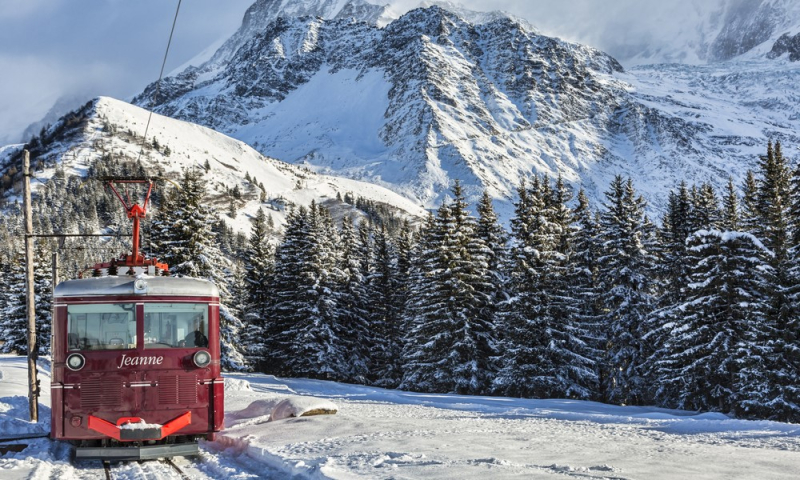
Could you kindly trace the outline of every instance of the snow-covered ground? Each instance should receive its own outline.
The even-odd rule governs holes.
[[[796,479],[800,470],[800,425],[761,421],[732,420],[722,415],[637,407],[619,407],[590,402],[563,400],[529,400],[495,397],[421,394],[303,379],[283,379],[257,374],[228,374],[226,384],[226,430],[217,442],[204,442],[202,460],[175,459],[193,478],[402,479],[593,478],[636,479]],[[0,355],[0,436],[46,431],[49,424],[49,381],[46,368],[42,373],[41,425],[27,423],[26,358]],[[104,472],[95,465],[70,465],[68,447],[40,438],[23,451],[0,456],[0,479],[101,478]],[[115,467],[114,478],[176,478],[176,474],[157,462],[130,463]],[[338,411],[334,414],[285,418],[293,412],[321,407]]]

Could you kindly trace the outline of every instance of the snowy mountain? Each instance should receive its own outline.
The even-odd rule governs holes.
[[[768,139],[783,141],[788,150],[799,143],[797,105],[791,85],[799,70],[788,59],[768,60],[763,56],[736,63],[717,63],[707,66],[678,66],[642,67],[626,73],[615,59],[597,50],[537,34],[524,22],[503,14],[484,15],[473,21],[438,5],[412,11],[383,27],[357,20],[292,15],[293,9],[274,15],[277,2],[256,2],[239,31],[207,64],[186,70],[144,90],[133,102],[168,116],[205,125],[247,143],[266,155],[314,169],[380,184],[430,208],[443,200],[452,181],[459,178],[473,201],[485,187],[498,202],[498,212],[507,219],[519,180],[533,173],[561,175],[576,188],[582,186],[597,204],[614,174],[630,175],[647,195],[654,213],[663,208],[667,190],[683,179],[722,186],[730,173],[737,182],[765,150]],[[719,46],[719,52],[741,49]],[[791,5],[776,0],[769,5]]]
[[[328,206],[334,215],[360,215],[354,208],[336,199],[338,195],[349,194],[389,206],[401,216],[416,218],[424,216],[426,212],[417,205],[382,187],[357,181],[313,173],[304,168],[287,164],[272,158],[265,157],[244,143],[204,127],[154,114],[150,122],[146,144],[142,145],[141,137],[148,121],[148,111],[124,102],[106,97],[100,97],[51,127],[48,136],[53,139],[33,157],[40,169],[34,174],[41,182],[55,174],[54,164],[62,165],[67,175],[85,176],[89,164],[108,155],[120,160],[140,161],[148,174],[177,178],[183,169],[194,167],[208,168],[206,175],[211,202],[225,212],[232,188],[242,192],[236,216],[231,218],[230,213],[221,216],[235,229],[249,234],[250,221],[259,207],[264,207],[277,226],[282,225],[290,206],[309,205],[312,201]],[[8,162],[21,146],[0,148],[0,166]],[[34,182],[34,190],[44,183]],[[171,188],[165,184],[156,188]]]

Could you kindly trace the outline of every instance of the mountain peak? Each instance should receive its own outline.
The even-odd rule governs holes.
[[[396,17],[388,5],[378,5],[362,0],[257,0],[245,13],[241,26],[231,38],[227,40],[205,65],[206,69],[210,66],[220,65],[230,60],[237,50],[275,20],[282,17],[292,18],[301,17],[319,17],[325,19],[348,18],[378,26],[382,26],[388,23]]]

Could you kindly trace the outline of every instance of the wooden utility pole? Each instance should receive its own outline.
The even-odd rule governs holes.
[[[35,311],[34,278],[34,266],[32,207],[30,177],[30,158],[28,150],[23,150],[23,201],[25,225],[26,286],[28,354],[29,409],[31,422],[38,422],[38,401],[39,389],[37,369],[38,348],[36,334]]]
[[[55,298],[55,289],[59,282],[59,256],[58,252],[53,252],[52,257],[52,289],[51,293],[53,298]],[[51,334],[50,341],[51,349],[54,344],[53,338],[54,332],[53,324],[55,319],[55,302],[52,302],[51,318],[53,321],[51,324]]]
[[[52,254],[52,288],[54,293],[55,288],[59,282],[59,276],[58,272],[59,266],[59,255],[57,251]]]

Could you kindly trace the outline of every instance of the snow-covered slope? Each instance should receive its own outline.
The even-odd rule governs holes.
[[[632,175],[638,188],[647,192],[653,213],[664,207],[666,192],[681,179],[723,185],[730,173],[738,182],[766,148],[767,139],[782,140],[787,148],[800,144],[799,125],[793,84],[799,67],[783,58],[772,61],[759,57],[737,63],[723,62],[700,67],[676,66],[642,67],[626,74],[614,59],[594,49],[537,34],[525,23],[503,14],[477,16],[475,22],[439,6],[411,11],[381,29],[370,23],[284,15],[255,28],[259,1],[235,37],[238,50],[223,49],[215,61],[164,80],[157,99],[154,84],[133,101],[166,115],[209,126],[250,144],[264,154],[290,162],[383,185],[426,207],[435,207],[447,196],[451,181],[459,178],[473,201],[485,187],[499,201],[498,212],[508,220],[519,179],[534,173],[562,176],[576,188],[583,187],[597,204],[615,174]]]
[[[250,221],[259,207],[264,207],[277,226],[281,225],[290,205],[308,205],[313,201],[322,204],[335,204],[340,214],[348,213],[348,206],[336,200],[337,194],[351,193],[355,198],[359,197],[395,207],[400,215],[416,218],[426,214],[422,208],[397,194],[382,187],[349,179],[317,174],[300,167],[286,164],[273,158],[265,157],[244,143],[202,126],[153,114],[147,136],[147,145],[142,149],[141,138],[148,120],[148,111],[124,102],[101,96],[77,115],[83,120],[75,127],[79,131],[65,135],[67,140],[55,143],[36,158],[46,164],[58,163],[64,166],[68,174],[85,175],[87,166],[107,154],[132,160],[139,159],[152,176],[159,170],[176,179],[183,169],[194,167],[204,168],[207,162],[210,168],[205,176],[211,200],[224,212],[230,195],[226,193],[237,186],[242,193],[241,208],[237,209],[237,216],[222,215],[234,228],[247,233],[250,229]],[[40,179],[49,177],[54,170],[36,173]],[[266,202],[261,202],[261,183],[264,187]],[[154,140],[160,145],[158,151],[150,148]]]
[[[796,425],[731,419],[723,415],[641,407],[623,407],[576,400],[544,400],[415,393],[305,379],[285,379],[257,374],[226,374],[225,429],[215,442],[201,442],[202,459],[194,462],[183,458],[174,459],[192,478],[285,479],[492,479],[570,478],[575,479],[794,479],[800,457],[800,433]],[[3,478],[47,479],[104,478],[100,463],[71,464],[69,448],[46,439],[36,439],[22,452],[4,454],[0,460]],[[39,424],[27,423],[27,387],[25,357],[0,356],[0,427],[5,435],[42,432],[49,428],[49,370],[39,370],[43,391]],[[300,396],[319,405],[336,404],[337,414],[269,421],[277,403]],[[112,471],[113,478],[175,478],[175,473],[154,462],[114,464]]]

